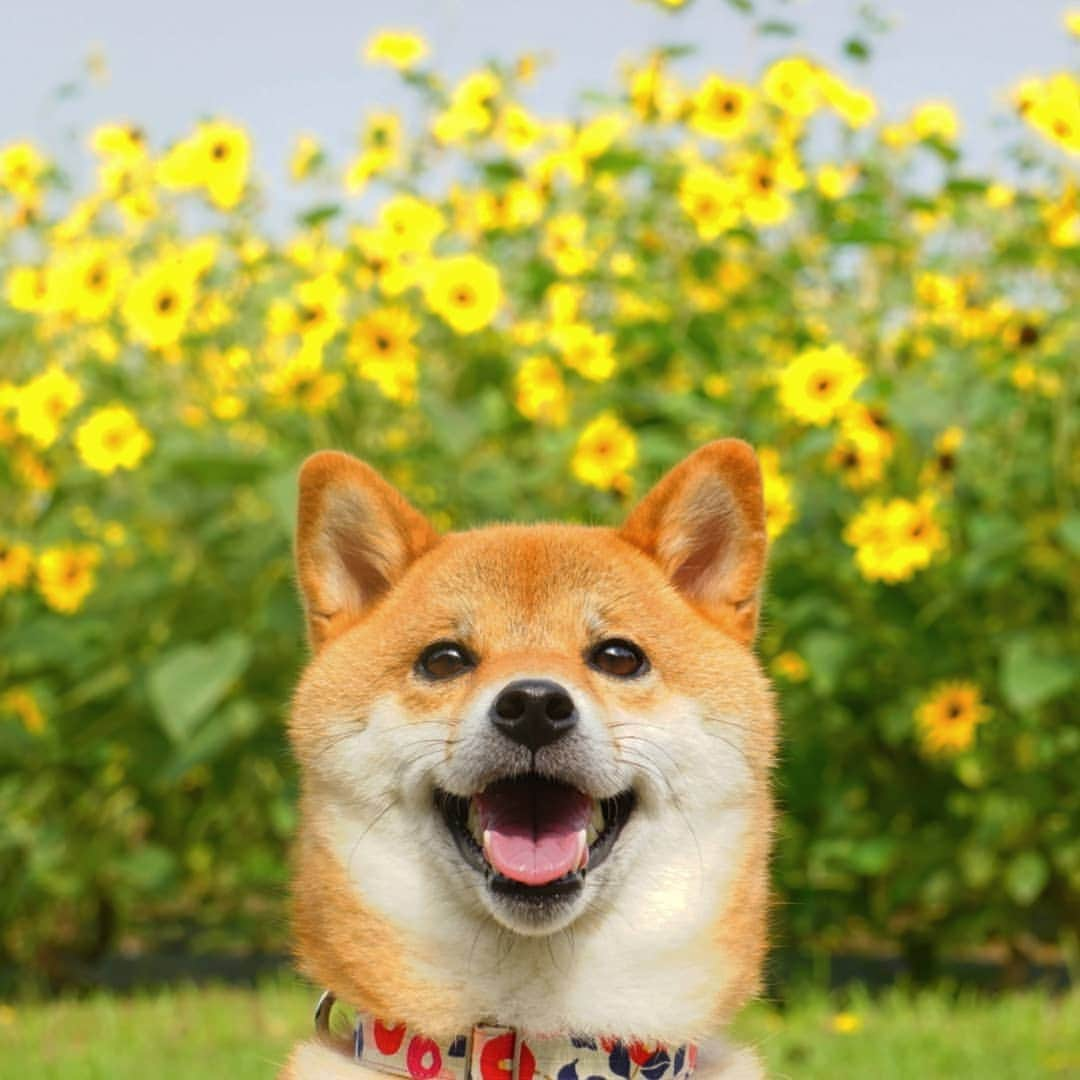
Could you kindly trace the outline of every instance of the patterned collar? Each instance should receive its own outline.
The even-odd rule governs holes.
[[[353,1060],[370,1068],[412,1080],[690,1080],[697,1061],[697,1045],[692,1043],[675,1046],[659,1043],[650,1046],[607,1037],[521,1035],[511,1028],[479,1024],[467,1033],[439,1041],[410,1030],[403,1024],[393,1025],[358,1014],[351,1035]],[[330,1033],[330,1015],[336,999],[328,990],[321,997],[315,1011],[315,1030],[323,1036]]]

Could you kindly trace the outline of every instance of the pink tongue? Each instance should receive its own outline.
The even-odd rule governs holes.
[[[475,797],[482,829],[488,834],[484,852],[495,869],[505,876],[528,885],[541,885],[557,879],[576,869],[580,862],[580,833],[587,828],[592,809],[591,800],[587,795],[567,786],[532,779],[499,782]]]

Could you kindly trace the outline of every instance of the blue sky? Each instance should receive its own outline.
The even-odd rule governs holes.
[[[375,29],[388,26],[417,29],[430,39],[440,71],[457,76],[485,58],[530,50],[552,53],[553,65],[544,71],[530,101],[540,114],[562,111],[581,88],[610,87],[619,61],[661,41],[694,42],[700,51],[688,70],[714,67],[735,76],[752,76],[770,58],[790,47],[783,39],[757,36],[725,0],[699,0],[674,16],[643,0],[397,0],[311,0],[287,4],[192,0],[172,5],[131,0],[41,0],[9,7],[0,44],[0,142],[32,135],[55,151],[100,120],[129,119],[143,124],[159,144],[181,134],[201,115],[222,114],[246,124],[255,137],[259,172],[280,184],[293,135],[307,130],[344,154],[366,109],[402,104],[404,93],[391,72],[364,68],[357,60],[360,46]],[[1061,0],[881,0],[877,9],[894,23],[869,65],[839,64],[855,81],[873,90],[888,113],[898,113],[928,96],[952,99],[965,119],[965,141],[978,164],[988,163],[1000,138],[991,130],[990,117],[1004,112],[1002,92],[1023,76],[1075,64],[1078,47],[1063,30]],[[807,49],[825,61],[840,62],[840,43],[854,25],[858,3],[851,0],[757,0],[762,11],[799,23]],[[78,76],[93,45],[103,48],[111,73],[109,81],[72,98],[57,99],[56,88]]]

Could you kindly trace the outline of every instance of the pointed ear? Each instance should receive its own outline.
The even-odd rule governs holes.
[[[767,546],[761,474],[753,449],[740,439],[723,439],[704,446],[667,473],[632,512],[619,534],[655,560],[675,587],[706,616],[749,645],[756,631]]]
[[[308,458],[300,469],[296,559],[311,644],[317,650],[362,616],[387,591],[414,560],[438,542],[438,535],[428,521],[371,467],[343,452],[323,451]]]

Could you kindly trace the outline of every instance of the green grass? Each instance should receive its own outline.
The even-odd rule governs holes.
[[[1056,1000],[1034,992],[989,999],[926,992],[913,995],[893,991],[875,1000],[859,992],[839,1000],[818,992],[802,993],[784,1012],[762,1002],[746,1011],[737,1024],[738,1038],[759,1048],[771,1077],[890,1080],[1080,1078],[1080,991]],[[129,998],[102,994],[81,1000],[0,1004],[0,1080],[174,1080],[205,1077],[238,1080],[273,1077],[291,1044],[309,1032],[314,993],[295,981],[269,981],[256,992],[225,988],[180,988]]]

